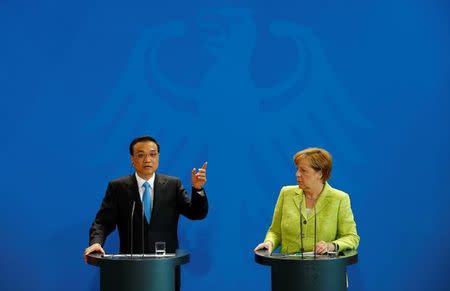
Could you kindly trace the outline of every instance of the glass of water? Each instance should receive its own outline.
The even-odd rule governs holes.
[[[166,246],[165,242],[155,242],[155,250],[156,256],[164,256],[166,253]]]

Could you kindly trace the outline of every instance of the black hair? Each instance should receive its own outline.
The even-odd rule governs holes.
[[[135,144],[140,142],[147,141],[153,142],[157,145],[157,149],[158,153],[160,152],[160,148],[159,144],[156,140],[156,139],[150,136],[141,136],[132,140],[129,147],[130,155],[133,155],[134,153],[134,146]]]

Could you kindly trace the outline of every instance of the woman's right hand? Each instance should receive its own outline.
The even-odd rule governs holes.
[[[265,249],[267,250],[269,254],[271,254],[273,250],[273,245],[271,241],[267,241],[262,243],[261,243],[253,250],[256,251]]]

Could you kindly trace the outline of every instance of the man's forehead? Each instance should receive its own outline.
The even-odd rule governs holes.
[[[150,141],[143,141],[145,142],[140,142],[136,143],[134,147],[136,151],[157,151],[157,146],[154,142]]]

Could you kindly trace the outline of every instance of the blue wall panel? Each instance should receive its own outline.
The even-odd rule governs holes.
[[[206,220],[193,222],[183,218],[180,222],[181,245],[192,253],[191,263],[183,267],[183,290],[270,290],[270,269],[254,263],[252,249],[262,240],[271,221],[273,209],[281,186],[295,183],[292,155],[300,149],[311,146],[325,147],[333,154],[335,163],[330,184],[349,193],[361,238],[359,263],[349,268],[350,290],[447,290],[450,246],[449,216],[449,124],[450,36],[449,7],[447,1],[178,1],[152,2],[142,1],[3,1],[0,5],[0,110],[2,180],[0,285],[2,290],[98,290],[98,269],[84,264],[81,253],[88,243],[88,230],[102,199],[108,181],[132,172],[127,151],[130,140],[137,135],[151,134],[161,142],[160,172],[178,176],[190,186],[190,170],[209,161],[207,189],[210,201],[210,212]],[[118,251],[118,234],[113,234],[106,243],[107,252]]]

